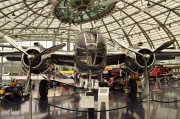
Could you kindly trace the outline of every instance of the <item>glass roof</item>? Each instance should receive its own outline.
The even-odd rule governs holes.
[[[65,0],[61,0],[59,3],[55,4],[55,6],[51,8],[55,10],[52,10],[52,14],[63,23],[68,23],[70,24],[81,23],[96,20],[104,16],[109,13],[114,9],[116,2],[110,3],[112,4],[104,5],[97,5],[97,4],[102,2],[102,0],[97,3],[96,4],[95,0],[73,0],[69,1]],[[104,1],[106,0],[103,0]]]
[[[0,0],[0,39],[1,43],[5,42],[3,39],[3,35],[8,35],[17,40],[24,41],[38,41],[36,40],[53,41],[53,40],[63,42],[69,41],[72,42],[74,41],[74,36],[82,29],[86,28],[90,28],[99,29],[107,40],[117,39],[122,41],[129,46],[131,46],[138,42],[143,42],[145,47],[156,48],[163,43],[172,39],[174,39],[177,41],[172,45],[179,50],[180,36],[180,0],[121,0],[117,1],[116,5],[113,10],[109,13],[104,15],[95,20],[90,19],[86,22],[79,21],[78,23],[64,23],[57,19],[54,13],[54,10],[57,3],[68,1],[75,2],[79,1],[82,2],[85,0]],[[92,0],[88,0],[95,6],[97,2],[100,3],[105,0]],[[84,7],[79,9],[85,13],[86,13],[87,7],[84,12]],[[106,0],[107,2],[112,0]]]

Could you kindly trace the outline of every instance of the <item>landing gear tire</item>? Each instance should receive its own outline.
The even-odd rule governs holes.
[[[132,97],[136,97],[137,91],[137,87],[136,80],[134,79],[130,79],[129,82],[129,96]]]
[[[47,80],[41,80],[39,86],[39,93],[41,97],[47,97],[48,93],[48,85]]]
[[[39,111],[42,113],[46,113],[48,111],[49,107],[48,102],[48,98],[46,97],[40,97],[40,99],[38,100],[40,100],[38,104],[39,104],[38,108],[39,106]],[[46,103],[46,104],[45,105],[45,103]]]
[[[23,94],[20,88],[18,87],[14,87],[13,90],[13,95],[16,97],[22,97],[22,93]]]

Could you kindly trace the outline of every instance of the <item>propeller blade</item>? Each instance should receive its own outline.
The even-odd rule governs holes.
[[[166,42],[160,46],[155,50],[151,53],[151,54],[159,52],[164,49],[168,47],[174,43],[175,41],[176,40],[173,40]]]
[[[126,48],[125,49],[140,55],[143,56],[142,54],[138,52],[133,49],[127,47],[124,43],[119,40],[115,39],[114,41],[116,41],[122,48]]]
[[[62,44],[56,45],[53,46],[47,49],[46,49],[39,54],[39,55],[43,55],[52,53],[62,48],[67,44],[63,43]]]
[[[118,2],[120,0],[108,0],[104,1],[94,5],[95,6],[102,5],[100,6],[105,6],[115,2]]]
[[[142,97],[144,98],[148,96],[149,94],[149,90],[150,92],[149,87],[149,77],[148,72],[147,61],[145,61],[144,74],[144,81],[142,85],[143,90]]]
[[[28,54],[24,51],[24,50],[16,41],[9,37],[5,35],[4,38],[8,43],[18,50],[26,54],[26,55],[30,55]]]
[[[26,96],[28,94],[30,86],[31,72],[31,61],[29,61],[29,68],[28,75],[26,81],[24,93]]]

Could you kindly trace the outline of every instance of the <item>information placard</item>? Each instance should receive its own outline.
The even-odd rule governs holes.
[[[109,87],[99,87],[98,94],[99,95],[109,95]]]
[[[82,96],[81,99],[81,103],[80,101],[81,107],[82,108],[94,108],[94,96]]]

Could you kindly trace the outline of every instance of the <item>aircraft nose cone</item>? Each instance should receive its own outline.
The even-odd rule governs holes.
[[[97,46],[95,43],[90,43],[85,46],[90,50],[96,50]]]

